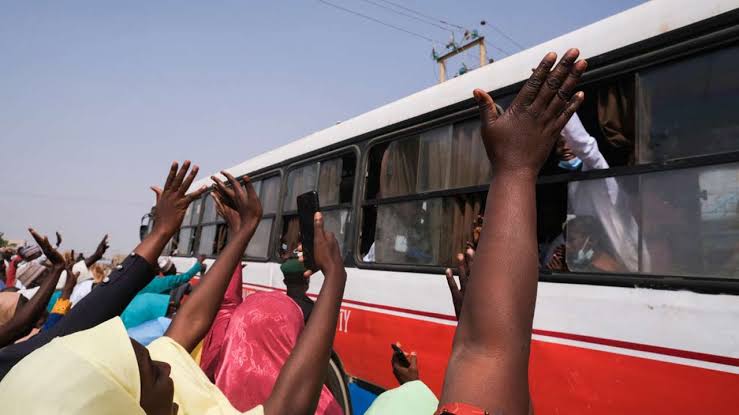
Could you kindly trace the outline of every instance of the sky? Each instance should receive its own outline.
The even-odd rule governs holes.
[[[438,76],[430,52],[435,43],[440,50],[451,35],[447,30],[388,10],[388,0],[190,1],[0,1],[0,173],[3,185],[0,198],[0,232],[10,239],[30,239],[26,230],[30,225],[51,236],[56,229],[64,235],[63,248],[91,253],[104,233],[110,235],[111,253],[127,253],[137,244],[140,217],[150,209],[154,197],[148,186],[163,184],[171,161],[189,159],[200,166],[202,177],[435,84]],[[391,0],[405,8],[461,26],[480,29],[492,46],[488,50],[496,60],[642,3],[638,0],[534,0],[524,1]],[[326,1],[414,33],[408,34],[331,6]],[[394,9],[419,18],[407,9]]]

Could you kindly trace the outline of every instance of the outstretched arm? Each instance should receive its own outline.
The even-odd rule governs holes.
[[[48,259],[52,262],[52,266],[38,291],[33,297],[14,314],[10,321],[0,327],[0,347],[6,346],[27,335],[32,329],[45,309],[54,291],[62,271],[66,266],[63,256],[54,248],[50,244],[47,237],[42,237],[32,229],[28,229]]]
[[[109,247],[107,240],[108,236],[106,233],[93,254],[87,257],[84,261],[87,268],[89,268],[98,261],[102,258],[105,252]]]
[[[237,213],[239,217],[241,225],[203,278],[186,303],[182,306],[169,327],[165,335],[173,339],[189,352],[203,339],[209,330],[218,311],[224,294],[228,286],[235,267],[239,263],[249,241],[254,233],[262,215],[262,207],[255,190],[248,177],[245,178],[246,190],[242,188],[234,177],[225,171],[221,173],[228,178],[230,189],[226,187],[221,181],[214,177],[215,191],[214,195],[219,211],[228,210],[229,214]]]
[[[554,70],[550,71],[556,59],[554,52],[546,55],[506,112],[499,116],[491,97],[483,91],[475,90],[474,95],[480,107],[483,141],[492,166],[493,176],[487,199],[486,216],[472,271],[475,277],[470,279],[444,383],[440,408],[453,403],[469,404],[494,413],[525,414],[529,409],[528,368],[529,352],[538,278],[536,232],[535,185],[539,170],[548,156],[558,134],[584,98],[582,92],[572,95],[577,82],[586,65],[584,61],[575,62],[580,53],[575,49],[570,49]]]
[[[324,282],[307,325],[299,337],[296,345],[280,372],[271,394],[264,405],[265,415],[286,414],[313,414],[317,406],[326,371],[335,334],[338,316],[346,280],[346,275],[337,241],[332,232],[325,232],[321,213],[316,213],[314,220],[314,247],[315,263],[325,276]],[[305,271],[309,275],[311,271]]]

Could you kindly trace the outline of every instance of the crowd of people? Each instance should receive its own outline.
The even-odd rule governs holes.
[[[152,230],[122,262],[106,272],[96,271],[96,264],[107,249],[107,236],[89,258],[79,258],[72,252],[60,253],[61,235],[55,245],[34,229],[28,229],[37,245],[3,253],[4,288],[0,294],[0,398],[4,414],[321,414],[339,414],[343,411],[324,383],[347,276],[336,237],[325,229],[320,211],[315,216],[313,250],[316,268],[325,276],[316,302],[305,296],[311,272],[303,266],[300,251],[281,266],[288,292],[262,292],[243,297],[241,258],[262,217],[262,205],[248,177],[238,180],[224,170],[221,178],[212,176],[213,197],[219,215],[227,222],[229,239],[213,264],[206,268],[201,260],[181,275],[161,252],[180,227],[188,206],[205,192],[207,188],[189,189],[199,170],[188,161],[172,164],[163,187],[153,187],[156,197]],[[367,414],[469,414],[534,412],[528,385],[529,350],[538,276],[535,187],[536,177],[563,129],[585,97],[574,89],[587,65],[572,48],[557,62],[553,51],[543,58],[508,109],[501,114],[488,93],[478,89],[472,93],[479,106],[483,141],[493,174],[487,197],[487,215],[475,221],[469,243],[459,258],[459,287],[451,270],[446,270],[458,323],[442,392],[438,399],[418,378],[418,355],[393,352],[392,370],[401,385],[378,396]],[[198,273],[203,277],[193,290],[187,284]]]

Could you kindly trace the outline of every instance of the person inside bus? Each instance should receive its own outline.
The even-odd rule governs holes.
[[[471,238],[467,242],[463,253],[457,253],[456,257],[459,282],[459,286],[454,279],[452,268],[446,268],[445,273],[446,278],[451,295],[456,318],[459,320],[467,284],[469,280],[471,267],[474,261],[475,250],[477,249],[478,243],[484,220],[483,216],[479,215],[472,225]]]
[[[179,228],[189,203],[200,196],[205,191],[204,187],[189,194],[184,193],[194,179],[198,170],[197,165],[190,172],[190,162],[186,161],[180,169],[176,162],[172,164],[165,186],[165,191],[159,188],[152,188],[157,195],[157,217],[159,222],[156,226],[156,233],[152,232],[134,250],[109,276],[107,281],[100,285],[84,298],[57,324],[50,330],[42,332],[26,341],[0,349],[0,379],[4,378],[17,363],[32,352],[49,343],[55,338],[88,329],[119,315],[134,297],[153,278],[156,261],[167,242]]]
[[[480,109],[482,138],[493,172],[487,198],[485,222],[471,272],[476,276],[469,281],[448,364],[437,414],[505,413],[522,414],[532,411],[528,378],[529,358],[532,326],[538,280],[535,194],[537,175],[554,145],[557,136],[585,98],[582,92],[575,93],[575,86],[587,65],[585,61],[577,61],[579,50],[570,48],[555,67],[556,53],[550,52],[545,56],[506,111],[499,115],[490,95],[478,88],[473,93]]]
[[[278,292],[256,293],[242,299],[242,269],[240,263],[236,266],[212,324],[203,342],[200,365],[204,373],[225,395],[236,409],[243,411],[249,410],[266,401],[277,384],[281,371],[298,343],[298,339],[303,330],[308,316],[294,297],[300,299],[306,295],[308,278],[305,274],[306,270],[298,259],[290,259],[281,266],[288,289],[288,295]],[[319,414],[342,414],[341,407],[326,386],[322,386],[315,411]],[[241,220],[216,197],[215,204],[218,214],[226,220],[230,234],[237,232],[241,225]]]
[[[592,228],[603,231],[591,238],[596,239],[601,250],[608,250],[607,255],[613,259],[606,267],[598,270],[609,272],[639,272],[638,235],[639,229],[632,213],[631,197],[615,178],[609,177],[604,179],[597,179],[569,182],[568,187],[568,211],[578,217],[590,217],[599,223]],[[609,168],[609,164],[599,149],[596,139],[586,131],[578,116],[574,114],[562,131],[556,145],[556,150],[560,159],[559,166],[563,169],[571,171],[589,171]],[[552,241],[542,261],[542,266],[548,270],[563,271],[567,268],[574,271],[585,271],[578,265],[585,264],[583,257],[576,263],[564,264],[574,257],[563,251],[573,250],[577,251],[583,248],[579,245],[582,241],[576,238],[569,238],[565,248],[565,238],[563,233]],[[643,257],[641,261],[647,262],[648,258]],[[605,255],[604,251],[599,252]]]

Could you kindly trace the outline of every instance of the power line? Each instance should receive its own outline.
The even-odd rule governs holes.
[[[434,22],[421,18],[417,16],[399,11],[387,6],[383,5],[371,0],[360,0],[362,1],[376,6],[400,15],[422,22],[433,26],[443,30],[448,31],[453,33],[453,31],[446,27],[440,25]]]
[[[453,23],[428,15],[416,10],[407,7],[389,0],[379,0],[384,3],[392,5],[403,10],[407,11],[416,15],[421,16],[460,30],[469,30],[469,29],[457,24]],[[525,47],[515,40],[501,29],[491,24],[487,23],[492,29],[509,41],[521,50]],[[365,1],[370,1],[368,0],[362,0]]]
[[[430,19],[455,28],[461,30],[469,30],[461,26],[447,21],[430,16],[418,11],[409,8],[391,1],[387,0],[379,0],[384,3],[389,4],[401,9],[425,18]]]
[[[495,31],[519,48],[519,50],[523,50],[524,46],[519,43],[509,36],[504,32],[500,29],[495,26],[496,25],[489,24],[490,27]]]
[[[394,29],[430,42],[434,44],[435,40],[423,35],[400,27],[380,20],[375,18],[353,10],[335,4],[324,0],[317,0],[320,2],[327,5],[346,12],[363,18],[374,22]]]

